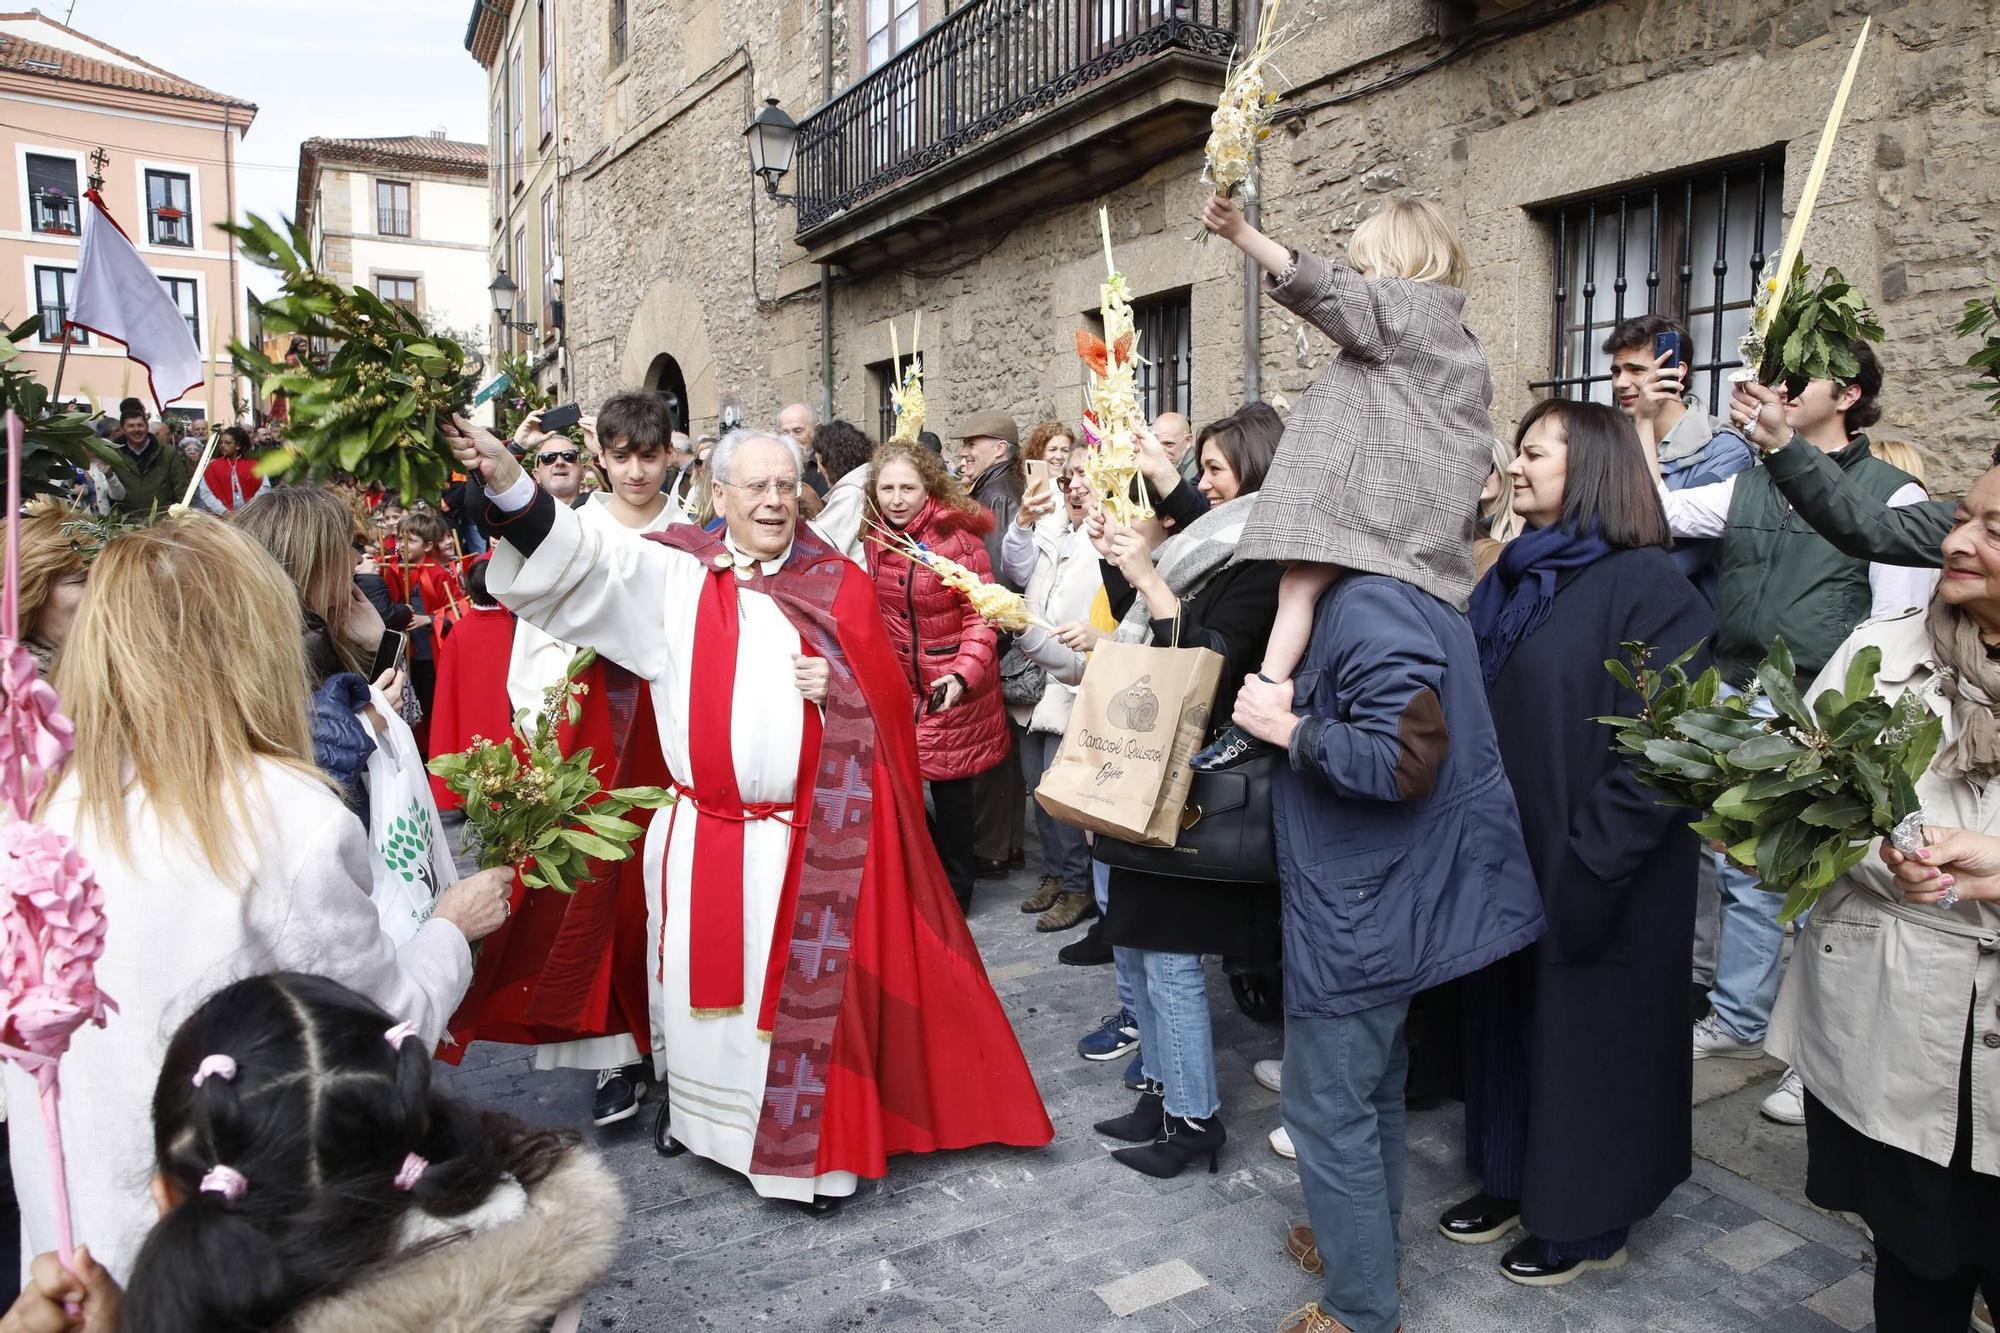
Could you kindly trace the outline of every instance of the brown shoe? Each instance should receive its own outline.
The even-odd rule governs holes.
[[[1321,1311],[1316,1301],[1295,1311],[1279,1326],[1278,1333],[1354,1333],[1347,1325]]]
[[[1083,921],[1099,914],[1092,894],[1064,890],[1051,907],[1038,918],[1035,929],[1039,932],[1048,933],[1071,929]]]
[[[1285,1250],[1307,1275],[1318,1277],[1324,1275],[1323,1262],[1309,1224],[1302,1223],[1291,1225],[1286,1236]]]
[[[1059,877],[1043,875],[1038,886],[1022,903],[1020,909],[1024,914],[1039,915],[1048,911],[1056,902],[1063,892],[1063,882]]]

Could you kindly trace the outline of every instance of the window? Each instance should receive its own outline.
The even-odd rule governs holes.
[[[524,157],[525,147],[524,124],[524,55],[517,49],[511,59],[509,92],[511,103],[511,125],[510,158],[513,176],[513,189],[519,191],[524,185]]]
[[[184,278],[160,277],[162,285],[179,309],[197,346],[201,346],[200,315],[196,280]]]
[[[878,442],[885,442],[895,435],[896,427],[891,390],[894,383],[894,369],[891,361],[885,360],[869,364],[866,368],[867,381],[877,406],[877,429],[875,437]]]
[[[523,273],[528,250],[527,243],[527,233],[525,222],[515,231],[512,250],[516,265],[511,271],[515,273]],[[520,305],[516,311],[516,318],[523,323],[533,322],[529,303],[529,295],[525,290],[519,293]]]
[[[46,343],[61,343],[65,338],[64,325],[74,296],[76,275],[73,269],[36,265],[34,271],[37,303],[40,317],[40,340]],[[71,345],[89,345],[89,333],[79,329],[70,329],[67,336]]]
[[[541,200],[541,230],[542,242],[541,251],[543,282],[543,297],[545,305],[554,301],[554,275],[557,251],[557,231],[554,187],[544,190]]]
[[[71,158],[29,153],[25,158],[32,230],[37,233],[74,236],[78,234],[80,222],[78,210],[77,163]]]
[[[913,43],[921,32],[921,11],[919,0],[865,0],[867,67],[871,71],[885,65],[899,52]]]
[[[185,173],[149,169],[144,172],[147,209],[148,236],[151,244],[163,246],[193,247],[193,223],[191,199],[191,177]]]
[[[400,305],[413,313],[418,313],[417,278],[377,275],[374,280],[375,295],[383,301]]]
[[[1188,414],[1191,409],[1191,327],[1189,291],[1183,291],[1133,302],[1134,327],[1138,335],[1137,352],[1143,359],[1138,367],[1137,386],[1142,409],[1149,421],[1168,411]]]
[[[377,234],[388,236],[412,236],[411,185],[405,182],[378,180],[376,186]]]
[[[506,146],[503,138],[504,122],[504,97],[495,99],[491,108],[489,139],[492,162],[493,211],[496,219],[503,217],[506,186]]]
[[[610,63],[615,66],[624,62],[628,53],[627,22],[627,0],[611,0],[609,37]]]
[[[540,142],[546,144],[552,135],[554,127],[554,90],[553,33],[548,0],[537,0],[539,119]]]
[[[1766,244],[1780,232],[1783,182],[1783,153],[1713,168],[1561,205],[1544,215],[1554,243],[1551,375],[1529,386],[1559,395],[1611,403],[1609,358],[1600,350],[1604,338],[1623,318],[1655,311],[1676,318],[1689,333],[1690,388],[1700,408],[1715,416],[1727,395],[1724,373],[1740,365],[1736,344],[1748,325],[1756,284],[1767,263],[1776,261]]]

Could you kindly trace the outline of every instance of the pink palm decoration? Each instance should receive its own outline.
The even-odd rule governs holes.
[[[96,986],[95,967],[104,947],[103,893],[86,860],[64,835],[32,819],[34,806],[73,745],[73,730],[52,687],[40,678],[33,658],[20,641],[18,598],[21,422],[11,410],[7,414],[7,537],[4,594],[0,594],[0,797],[5,803],[0,841],[8,891],[0,915],[0,1053],[36,1078],[49,1148],[62,1262],[70,1265],[73,1245],[59,1111],[59,1062],[77,1028],[90,1021],[102,1027],[115,1006]]]

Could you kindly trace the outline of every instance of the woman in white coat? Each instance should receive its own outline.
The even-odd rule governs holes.
[[[255,541],[210,516],[179,516],[115,539],[99,555],[54,683],[76,728],[77,745],[40,818],[75,842],[103,886],[107,933],[97,983],[118,1008],[105,1027],[80,1029],[62,1066],[62,1116],[75,1234],[114,1275],[123,1279],[157,1211],[146,1193],[152,1166],[148,1102],[169,1034],[211,992],[244,976],[278,970],[317,971],[367,995],[435,1044],[471,978],[470,944],[505,920],[510,875],[496,870],[459,882],[441,896],[430,920],[399,948],[383,932],[369,897],[369,850],[360,825],[312,761],[298,596],[284,573]],[[14,1122],[11,1161],[22,1217],[22,1256],[46,1252],[56,1244],[54,1204],[40,1117]],[[10,1065],[5,1072],[10,1103],[33,1105],[34,1081]]]

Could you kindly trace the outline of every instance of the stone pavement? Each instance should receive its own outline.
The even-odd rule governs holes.
[[[1264,1142],[1278,1122],[1277,1098],[1252,1081],[1251,1062],[1280,1054],[1281,1035],[1241,1016],[1218,969],[1210,967],[1218,1065],[1230,1138],[1218,1173],[1150,1181],[1114,1163],[1091,1122],[1130,1108],[1120,1063],[1088,1064],[1075,1056],[1073,1041],[1114,1004],[1110,969],[1060,966],[1054,952],[1076,934],[1040,935],[1016,909],[1028,884],[981,881],[972,926],[1056,1122],[1057,1139],[1043,1151],[983,1150],[899,1159],[841,1212],[823,1221],[755,1197],[739,1177],[695,1158],[661,1159],[650,1146],[651,1103],[633,1120],[598,1131],[586,1126],[593,1079],[582,1072],[535,1074],[519,1048],[480,1046],[449,1079],[458,1094],[540,1124],[579,1124],[624,1180],[632,1213],[627,1245],[613,1274],[585,1303],[585,1330],[994,1330],[1004,1333],[1268,1332],[1318,1291],[1280,1249],[1286,1223],[1305,1217],[1296,1172]],[[1461,1109],[1456,1103],[1411,1115],[1405,1241],[1406,1326],[1413,1333],[1512,1330],[1848,1333],[1872,1328],[1869,1243],[1859,1230],[1802,1202],[1803,1132],[1764,1124],[1754,1110],[1778,1068],[1770,1062],[1706,1061],[1697,1070],[1697,1158],[1693,1178],[1633,1234],[1630,1264],[1547,1292],[1514,1286],[1496,1272],[1501,1245],[1471,1248],[1444,1240],[1433,1218],[1473,1188],[1460,1156]]]

